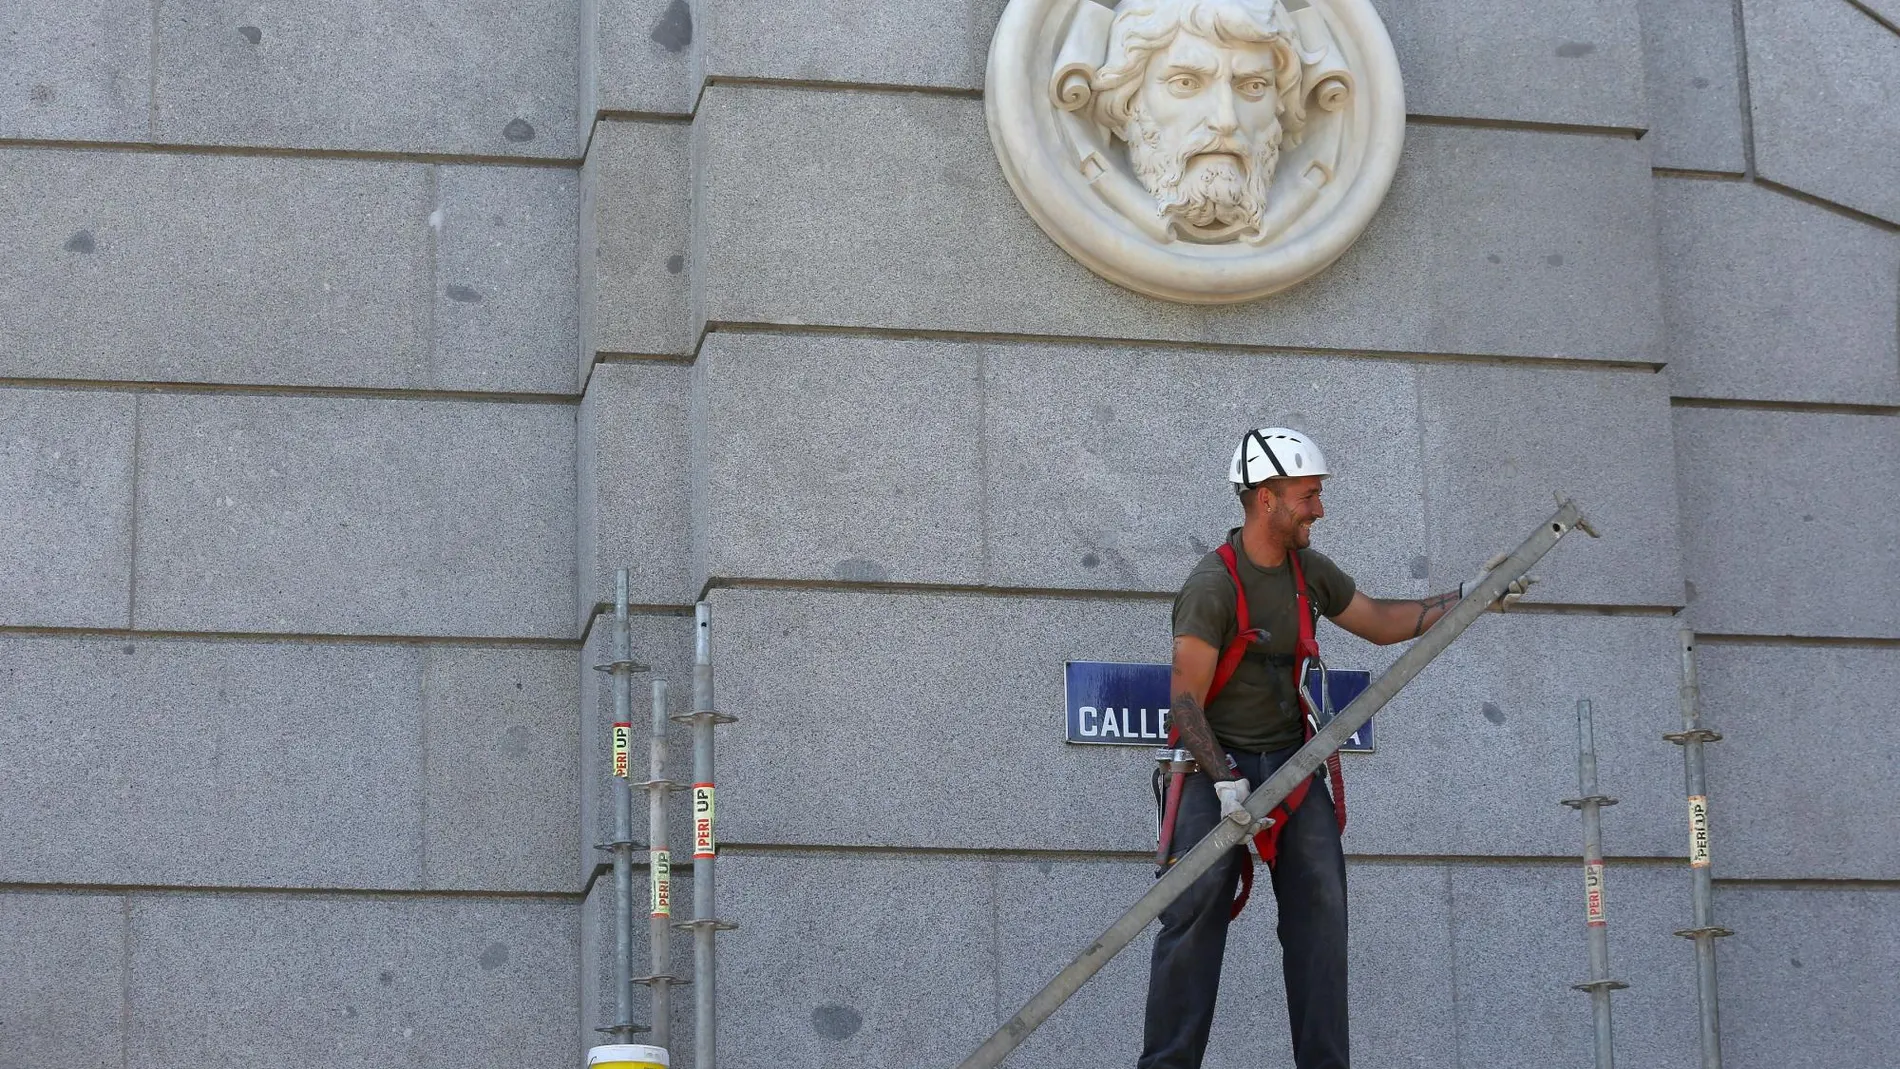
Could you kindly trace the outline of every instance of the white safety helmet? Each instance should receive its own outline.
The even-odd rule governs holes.
[[[1267,427],[1247,432],[1236,448],[1230,465],[1229,482],[1249,489],[1274,478],[1316,476],[1324,478],[1331,474],[1324,454],[1310,438],[1301,432],[1281,427]]]

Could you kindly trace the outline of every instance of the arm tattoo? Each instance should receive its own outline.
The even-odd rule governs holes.
[[[1232,773],[1228,770],[1225,751],[1215,738],[1201,705],[1187,690],[1175,694],[1170,715],[1172,723],[1179,728],[1181,740],[1207,774],[1215,781],[1234,778]]]
[[[1436,611],[1437,615],[1433,615],[1430,622],[1434,623],[1449,611],[1449,607],[1460,601],[1460,595],[1456,592],[1448,592],[1417,601],[1419,613],[1412,637],[1416,638],[1424,633],[1428,626],[1427,617]]]

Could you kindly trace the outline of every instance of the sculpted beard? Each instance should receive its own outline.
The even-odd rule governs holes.
[[[1123,132],[1135,174],[1156,197],[1161,215],[1201,228],[1240,224],[1247,228],[1258,227],[1266,207],[1269,186],[1280,149],[1282,131],[1277,122],[1269,134],[1258,141],[1246,155],[1244,170],[1235,156],[1216,156],[1203,159],[1192,175],[1188,175],[1188,161],[1199,152],[1247,152],[1244,145],[1232,138],[1225,138],[1203,125],[1178,136],[1155,123],[1139,106],[1130,112],[1128,126]]]

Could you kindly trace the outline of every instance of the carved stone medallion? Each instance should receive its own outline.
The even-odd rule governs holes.
[[[1112,9],[1092,0],[1010,0],[991,42],[985,104],[992,141],[1007,179],[1028,212],[1051,238],[1092,271],[1128,289],[1171,300],[1205,304],[1245,301],[1283,290],[1325,269],[1363,233],[1391,184],[1403,143],[1405,113],[1399,66],[1384,25],[1368,0],[1122,0]]]

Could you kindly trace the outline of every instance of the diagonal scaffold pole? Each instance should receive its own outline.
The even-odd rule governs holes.
[[[1563,500],[1557,510],[1482,580],[1470,594],[1409,647],[1379,679],[1366,689],[1246,799],[1245,809],[1222,821],[1159,879],[1156,884],[962,1063],[958,1069],[996,1069],[1011,1052],[1160,915],[1163,909],[1251,834],[1257,823],[1427,666],[1570,531],[1577,528],[1597,537],[1573,501]]]

